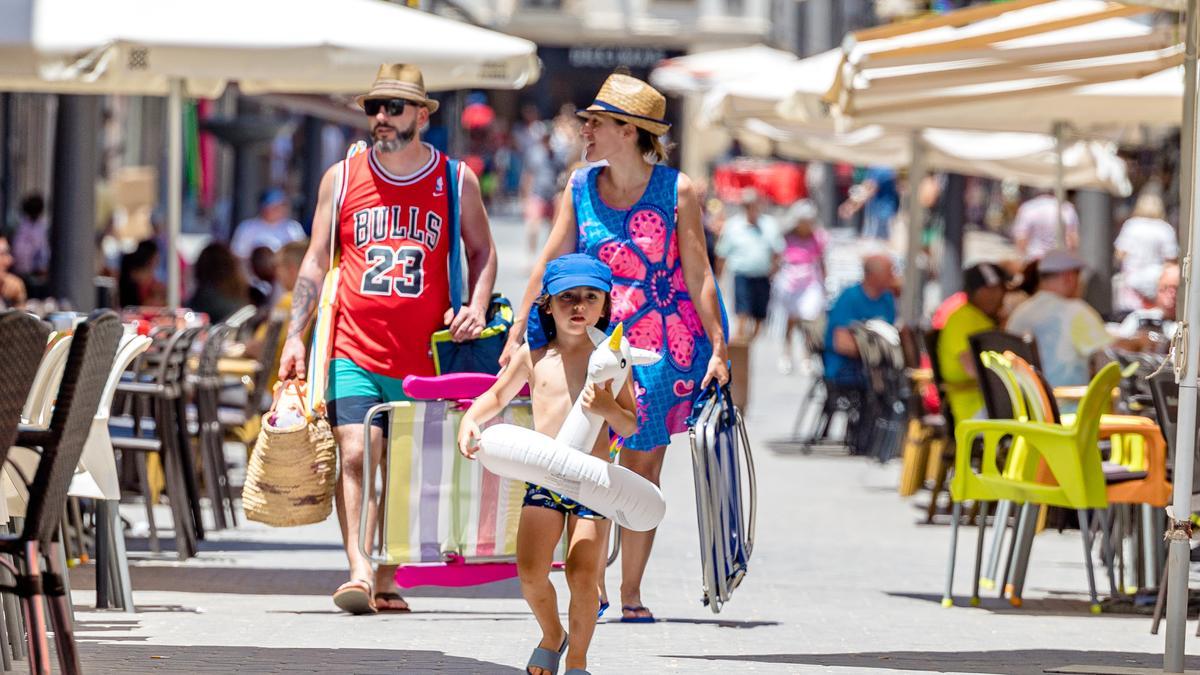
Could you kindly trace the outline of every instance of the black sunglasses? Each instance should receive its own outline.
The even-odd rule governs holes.
[[[363,107],[367,116],[376,116],[382,108],[390,116],[397,116],[402,115],[406,107],[410,102],[404,99],[394,98],[392,99],[370,99],[363,102]]]

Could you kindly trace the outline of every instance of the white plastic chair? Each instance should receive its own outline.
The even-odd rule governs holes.
[[[34,382],[22,413],[22,423],[43,428],[48,425],[53,406],[54,399],[62,379],[71,342],[73,337],[69,335],[55,340],[55,336],[51,337],[51,344],[38,369]]]
[[[108,425],[113,398],[122,375],[136,357],[147,350],[153,341],[148,337],[128,333],[122,339],[103,391],[100,403],[81,457],[79,465],[68,492],[69,496],[93,498],[104,500],[119,500],[121,496],[113,447]]]
[[[96,575],[97,583],[96,606],[100,609],[116,606],[129,612],[134,610],[127,555],[119,513],[120,490],[114,451],[108,425],[113,398],[123,374],[136,357],[148,349],[153,342],[149,337],[132,334],[127,334],[122,337],[76,472],[68,492],[69,496],[95,498],[97,507],[95,540],[96,550]]]

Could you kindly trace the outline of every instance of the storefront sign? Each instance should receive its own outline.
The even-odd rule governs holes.
[[[568,50],[568,59],[571,66],[577,68],[587,68],[610,69],[620,66],[626,66],[633,69],[650,69],[669,56],[666,50],[650,48],[624,47],[573,47]]]

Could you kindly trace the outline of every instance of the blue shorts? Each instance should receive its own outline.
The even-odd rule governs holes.
[[[345,357],[331,360],[327,401],[328,417],[334,427],[346,425],[362,425],[369,409],[381,403],[413,400],[404,393],[402,380],[369,372]],[[379,414],[370,421],[374,425],[385,429],[386,415]]]
[[[739,315],[747,315],[760,321],[765,320],[768,312],[771,289],[769,276],[755,277],[739,275],[735,275],[735,312]]]
[[[523,506],[535,506],[548,508],[566,515],[572,515],[591,520],[602,520],[606,518],[587,507],[561,495],[542,487],[526,483],[526,492],[523,502]]]

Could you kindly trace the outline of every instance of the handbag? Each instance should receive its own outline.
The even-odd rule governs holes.
[[[436,375],[458,373],[479,373],[495,375],[499,372],[499,359],[503,351],[514,317],[513,309],[509,300],[500,294],[493,294],[487,315],[488,323],[477,338],[455,343],[449,330],[436,331],[431,337],[431,347]]]
[[[477,338],[455,343],[449,328],[432,333],[430,349],[436,374],[471,373],[497,374],[500,368],[499,363],[514,318],[511,302],[501,294],[494,294],[486,316],[488,323]],[[460,161],[451,159],[447,163],[447,183],[453,187],[449,192],[449,205],[451,244],[449,262],[450,302],[456,316],[463,304],[464,284],[463,256],[461,233],[461,198],[463,178]]]
[[[243,509],[247,519],[277,527],[289,527],[323,522],[332,512],[337,461],[335,442],[328,422],[322,417],[313,415],[307,405],[303,385],[295,380],[280,384],[270,410],[262,416],[261,429],[247,468],[242,497]],[[300,412],[299,421],[285,426],[276,426],[275,418],[281,399],[293,402]]]

